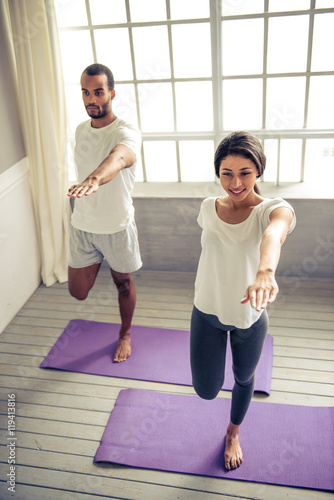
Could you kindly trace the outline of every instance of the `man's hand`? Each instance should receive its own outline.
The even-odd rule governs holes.
[[[68,191],[68,196],[72,198],[81,198],[82,196],[86,196],[93,193],[97,191],[99,186],[97,179],[91,178],[87,178],[87,179],[83,181],[84,182],[72,186]]]

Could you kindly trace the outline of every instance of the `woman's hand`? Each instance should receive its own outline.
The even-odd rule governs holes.
[[[271,269],[267,271],[259,271],[254,281],[247,289],[244,297],[241,301],[242,305],[249,301],[251,306],[252,307],[259,311],[266,308],[268,304],[273,302],[275,300],[279,290],[275,277],[274,273]]]

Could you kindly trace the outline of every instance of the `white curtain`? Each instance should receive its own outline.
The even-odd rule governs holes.
[[[45,286],[50,286],[57,281],[62,282],[67,281],[68,241],[70,206],[66,194],[68,185],[66,143],[66,122],[64,90],[57,27],[53,0],[6,0],[6,8],[10,15],[9,35],[14,48],[18,86],[18,97],[23,133],[28,160],[32,193],[36,218],[42,265],[42,279]]]

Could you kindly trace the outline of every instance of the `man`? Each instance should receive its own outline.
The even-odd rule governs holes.
[[[85,69],[81,77],[82,96],[85,107],[90,119],[80,124],[76,131],[75,159],[80,182],[69,189],[68,196],[75,198],[74,209],[71,220],[70,253],[68,274],[70,294],[79,300],[84,300],[95,282],[103,257],[108,262],[113,280],[118,290],[118,297],[121,320],[121,325],[117,347],[114,356],[114,362],[121,362],[127,359],[131,353],[130,329],[136,301],[136,293],[131,274],[142,266],[134,215],[134,210],[131,195],[135,179],[136,158],[140,151],[141,138],[138,130],[115,116],[112,109],[112,102],[115,96],[113,73],[106,66],[99,64],[92,64]]]

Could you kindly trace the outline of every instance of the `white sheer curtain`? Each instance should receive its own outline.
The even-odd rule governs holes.
[[[28,158],[32,193],[34,204],[42,264],[42,279],[45,286],[50,286],[57,281],[62,282],[67,281],[68,238],[70,208],[67,196],[67,167],[65,102],[59,44],[53,0],[5,0],[7,10],[10,14],[9,36],[12,40],[15,56],[18,90],[19,106],[26,149]]]

